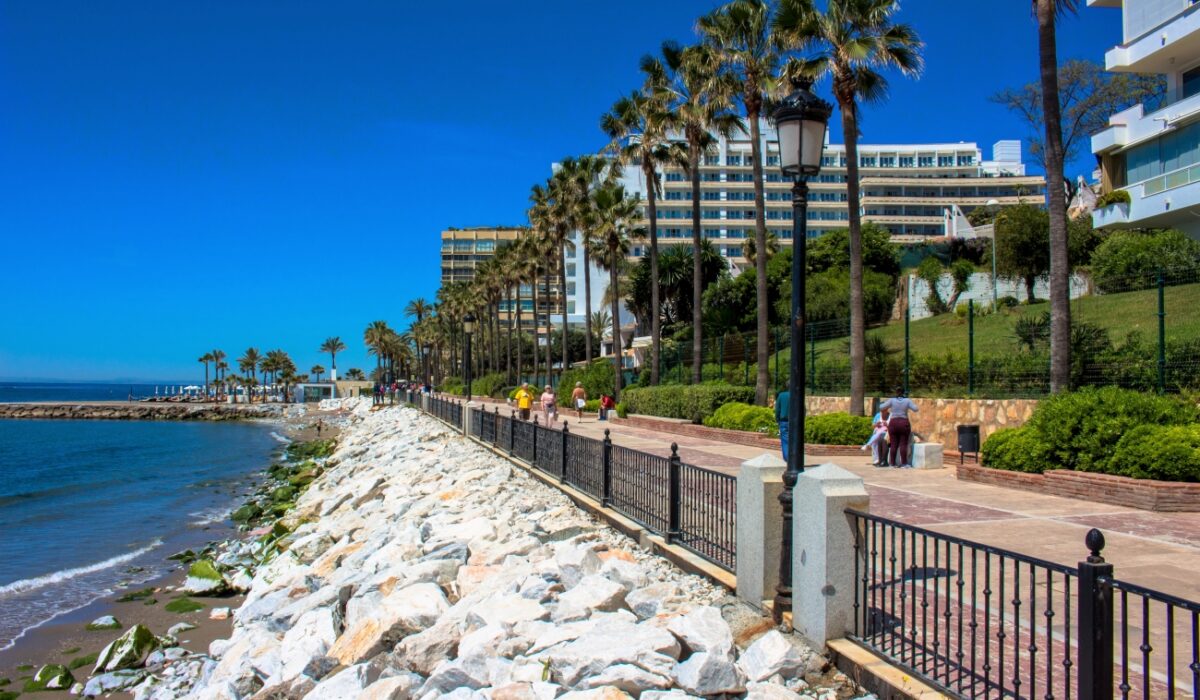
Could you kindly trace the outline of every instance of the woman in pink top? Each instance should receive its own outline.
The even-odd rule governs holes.
[[[544,392],[540,397],[540,401],[546,418],[547,425],[556,421],[557,417],[556,396],[553,392],[551,385],[545,385]]]

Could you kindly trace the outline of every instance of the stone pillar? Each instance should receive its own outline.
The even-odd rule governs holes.
[[[472,418],[472,412],[480,405],[470,399],[466,404],[464,408],[462,426],[463,436],[470,436],[470,425]]]
[[[778,498],[783,489],[782,477],[787,465],[776,454],[764,453],[759,457],[743,462],[737,476],[736,562],[737,596],[760,610],[764,602],[773,598],[779,577],[779,561],[782,539],[782,511]]]
[[[421,410],[426,413],[429,413],[429,403],[430,395],[423,393],[419,396],[422,398],[420,400]]]
[[[855,583],[854,549],[855,535],[845,509],[850,508],[866,511],[869,507],[869,498],[861,478],[831,462],[805,470],[800,476],[794,489],[793,569],[793,628],[820,647],[832,640],[842,638],[853,630]]]

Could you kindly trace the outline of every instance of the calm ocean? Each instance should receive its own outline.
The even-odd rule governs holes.
[[[24,630],[80,607],[126,583],[138,584],[163,575],[173,564],[164,557],[185,548],[195,548],[227,532],[227,515],[249,489],[253,474],[268,465],[272,451],[281,446],[269,424],[239,423],[18,420],[0,420],[0,650],[11,646]],[[88,400],[75,394],[66,400]]]
[[[0,382],[0,403],[43,402],[61,402],[126,401],[131,393],[137,399],[154,396],[156,391],[161,395],[166,395],[167,385],[144,384],[115,384],[80,382]],[[189,382],[178,382],[171,385],[172,392],[179,386],[187,386]]]

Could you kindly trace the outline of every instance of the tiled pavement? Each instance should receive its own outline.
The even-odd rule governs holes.
[[[913,525],[1072,566],[1087,556],[1083,536],[1093,527],[1103,530],[1107,539],[1105,558],[1114,565],[1118,578],[1192,600],[1200,600],[1200,513],[1156,513],[956,480],[953,463],[942,470],[921,471],[872,468],[865,456],[825,458],[863,477],[871,496],[871,512]],[[735,475],[741,462],[762,454],[763,449],[597,421],[593,416],[586,416],[582,423],[567,415],[571,432],[600,439],[607,427],[615,444],[660,455],[669,455],[671,442],[677,443],[682,461]]]

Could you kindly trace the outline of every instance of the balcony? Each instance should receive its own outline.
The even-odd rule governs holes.
[[[1122,203],[1115,203],[1102,208],[1095,209],[1092,214],[1093,226],[1096,228],[1120,228],[1129,223],[1129,215],[1130,205]]]
[[[1139,28],[1137,36],[1126,36],[1125,43],[1109,50],[1105,55],[1106,70],[1114,72],[1152,73],[1168,74],[1200,53],[1200,3],[1185,7],[1185,0],[1178,0],[1182,12],[1166,12],[1161,23],[1143,30]]]
[[[1109,118],[1110,127],[1091,137],[1091,148],[1094,155],[1115,151],[1147,141],[1165,134],[1171,129],[1188,123],[1200,117],[1200,93],[1165,106],[1151,113],[1144,113],[1143,106],[1139,104],[1116,114]]]

